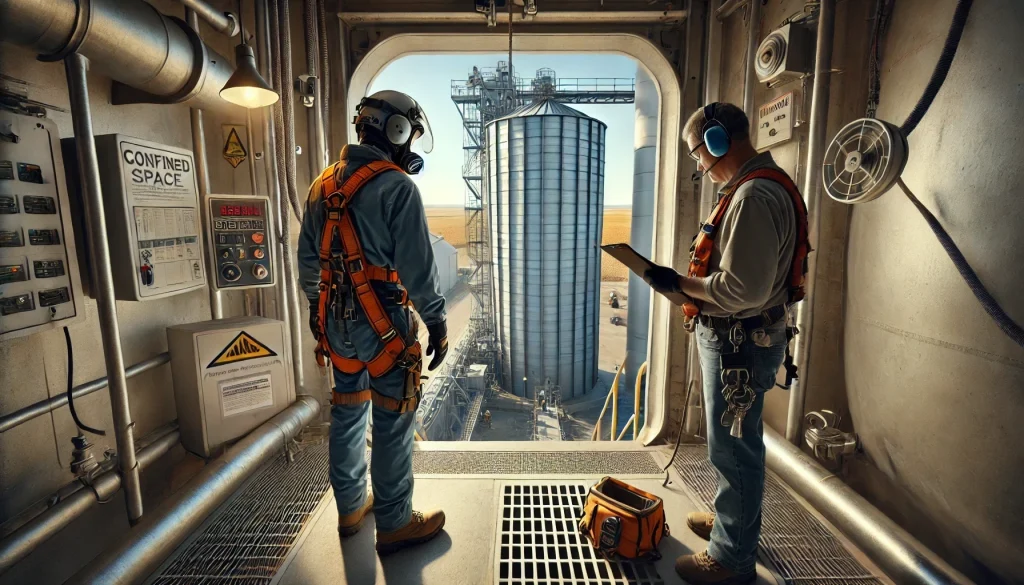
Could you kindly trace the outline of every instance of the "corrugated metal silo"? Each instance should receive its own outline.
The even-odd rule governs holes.
[[[606,125],[565,105],[546,100],[522,108],[488,125],[486,134],[488,209],[491,234],[494,295],[503,387],[521,396],[533,397],[533,387],[547,382],[560,385],[563,400],[585,394],[597,381],[600,256],[599,244],[602,231]]]

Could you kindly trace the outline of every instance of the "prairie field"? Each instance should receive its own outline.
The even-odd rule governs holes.
[[[470,265],[466,247],[465,213],[463,209],[455,207],[427,207],[426,211],[429,228],[434,233],[440,235],[459,251],[459,267]],[[628,242],[630,236],[631,208],[606,208],[604,216],[602,244]],[[628,273],[628,269],[602,252],[602,281],[626,281]]]

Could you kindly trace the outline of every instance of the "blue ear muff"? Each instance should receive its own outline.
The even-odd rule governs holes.
[[[728,153],[731,143],[731,139],[727,130],[722,126],[716,123],[706,129],[703,136],[706,148],[711,155],[715,157],[721,157]]]

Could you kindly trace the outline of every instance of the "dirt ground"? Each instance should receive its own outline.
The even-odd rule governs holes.
[[[432,232],[442,236],[459,251],[458,263],[460,267],[469,266],[470,262],[466,246],[465,211],[458,207],[427,207],[426,211],[429,228]],[[629,242],[632,212],[631,208],[609,208],[605,210],[602,237],[602,244]],[[625,282],[628,271],[623,265],[602,253],[602,280],[613,282]]]

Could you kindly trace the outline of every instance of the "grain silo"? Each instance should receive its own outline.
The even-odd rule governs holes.
[[[487,180],[493,268],[492,282],[499,342],[502,386],[518,395],[532,397],[534,386],[548,382],[559,385],[563,399],[582,395],[592,389],[597,379],[600,260],[599,242],[602,229],[606,125],[561,103],[545,100],[524,107],[486,126]]]

